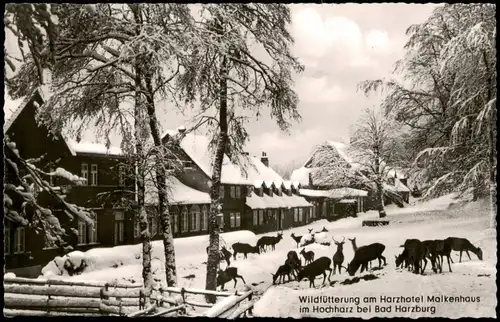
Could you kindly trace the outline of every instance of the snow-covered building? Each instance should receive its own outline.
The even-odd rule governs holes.
[[[297,183],[286,182],[273,170],[269,166],[267,156],[263,152],[263,158],[248,157],[249,162],[242,171],[242,166],[234,164],[224,155],[221,177],[221,194],[223,202],[219,225],[226,231],[245,229],[260,232],[287,228],[292,226],[304,224],[311,220],[310,210],[312,205],[297,193],[300,187]],[[180,129],[182,139],[178,143],[177,156],[183,164],[183,171],[178,173],[175,182],[170,189],[183,189],[191,191],[183,196],[183,205],[175,205],[179,201],[172,194],[170,203],[175,207],[173,211],[174,234],[179,236],[193,235],[206,233],[206,222],[210,201],[209,194],[212,176],[212,161],[209,149],[209,141],[206,136],[192,133],[184,133],[185,129]],[[179,131],[167,131],[163,138],[164,143],[175,138]],[[197,204],[195,196],[205,196],[207,202],[203,204]]]
[[[65,193],[65,201],[94,210],[96,217],[96,225],[90,225],[78,219],[70,220],[55,203],[47,206],[56,214],[67,233],[66,239],[74,249],[85,250],[95,247],[117,245],[132,241],[133,221],[133,214],[116,205],[115,201],[129,196],[118,191],[133,190],[135,183],[125,174],[125,168],[121,165],[124,157],[119,147],[107,147],[103,144],[73,141],[60,134],[51,135],[47,129],[36,121],[37,109],[42,108],[47,98],[42,89],[37,88],[16,107],[4,122],[4,135],[14,142],[21,156],[26,159],[44,158],[36,165],[46,173],[59,173],[59,175],[43,178]],[[6,266],[8,270],[21,268],[25,271],[33,271],[35,275],[38,268],[51,258],[61,254],[62,250],[54,248],[44,238],[44,234],[37,233],[31,228],[22,224],[17,217],[6,214],[4,244]],[[63,173],[70,173],[84,179],[83,184],[77,185],[67,178],[59,176]],[[5,168],[7,182],[13,182],[9,176],[16,176],[10,167]],[[110,192],[109,198],[97,197]]]
[[[349,187],[338,187],[336,190],[331,187],[336,185],[335,182],[326,182],[323,178],[317,180],[315,175],[316,169],[312,166],[316,157],[313,153],[306,161],[302,167],[294,170],[291,175],[291,179],[300,183],[303,188],[299,193],[315,204],[316,211],[320,217],[338,217],[346,214],[365,211],[373,208],[372,192],[363,187],[357,185]],[[389,173],[388,183],[383,187],[391,193],[387,195],[386,203],[390,203],[394,197],[400,196],[401,201],[408,202],[410,189],[406,186],[407,182],[402,171],[391,170]],[[348,145],[343,143],[331,141],[327,141],[326,146],[330,147],[332,155],[338,157],[339,162],[343,162],[344,166],[357,170],[360,175],[363,175],[363,170],[360,164],[356,162],[356,158],[349,153]],[[398,197],[395,201],[400,201]]]

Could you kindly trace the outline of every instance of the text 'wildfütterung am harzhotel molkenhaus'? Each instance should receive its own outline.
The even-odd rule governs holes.
[[[404,296],[389,296],[381,295],[379,296],[370,296],[362,297],[354,296],[350,297],[328,296],[299,296],[299,300],[301,305],[299,310],[302,313],[314,315],[320,313],[343,313],[347,314],[366,313],[425,313],[436,314],[436,304],[445,303],[480,303],[480,297],[476,296],[456,296],[436,295]]]

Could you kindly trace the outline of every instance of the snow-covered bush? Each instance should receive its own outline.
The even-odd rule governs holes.
[[[311,244],[314,243],[314,235],[312,234],[306,234],[304,235],[303,235],[299,244],[300,247],[306,246]]]

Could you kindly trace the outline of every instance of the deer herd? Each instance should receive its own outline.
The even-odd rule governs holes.
[[[309,280],[310,287],[315,287],[315,280],[317,276],[323,275],[323,285],[326,281],[328,271],[329,282],[332,274],[341,274],[343,268],[351,277],[361,268],[360,273],[367,271],[372,261],[377,260],[380,267],[387,265],[386,258],[382,255],[386,247],[380,243],[374,243],[357,247],[356,238],[348,238],[352,246],[354,255],[351,261],[347,263],[347,267],[343,266],[345,259],[344,252],[345,236],[341,242],[332,237],[336,249],[331,258],[325,256],[315,259],[315,253],[311,250],[307,251],[305,247],[298,253],[293,250],[288,252],[284,264],[279,266],[272,276],[272,284],[285,283],[285,277],[290,281],[294,279],[299,282],[305,279]],[[433,272],[442,272],[443,257],[446,257],[449,271],[452,272],[450,262],[454,263],[451,257],[451,251],[459,251],[459,262],[461,262],[464,251],[471,260],[469,251],[473,253],[482,261],[483,253],[480,247],[475,247],[467,238],[449,237],[443,240],[428,240],[408,239],[400,247],[404,248],[401,254],[395,256],[395,268],[406,268],[416,274],[423,274],[430,259]],[[250,253],[260,254],[269,250],[275,250],[275,246],[283,239],[283,232],[278,232],[276,236],[264,236],[259,239],[255,246],[238,242],[232,245],[233,252],[232,256],[235,261],[237,254],[242,254],[245,260]],[[217,286],[224,288],[225,283],[233,280],[236,288],[238,277],[245,283],[244,278],[238,274],[237,267],[230,267],[231,253],[223,246],[219,254],[221,261],[226,261],[227,265],[225,270],[218,269]],[[298,249],[303,236],[296,236],[293,232],[291,236]],[[324,228],[316,233],[323,233],[328,230]],[[299,255],[304,258],[304,265]],[[309,234],[314,235],[310,229]],[[324,240],[321,244],[325,244]]]

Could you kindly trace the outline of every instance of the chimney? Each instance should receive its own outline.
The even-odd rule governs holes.
[[[266,154],[266,152],[262,152],[261,162],[267,167],[269,167],[269,160]]]
[[[183,126],[181,126],[178,128],[178,132],[181,134],[184,134],[186,130],[187,129]]]

